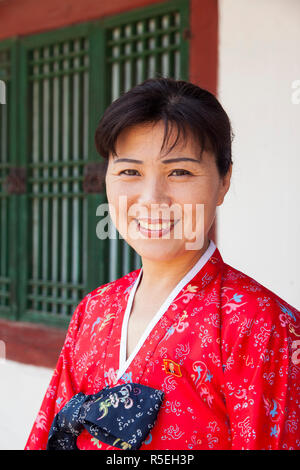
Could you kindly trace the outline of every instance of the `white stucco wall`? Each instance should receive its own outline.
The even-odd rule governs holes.
[[[230,191],[218,212],[218,246],[225,261],[254,278],[295,307],[300,309],[300,281],[299,277],[300,255],[299,245],[300,241],[300,104],[292,104],[292,83],[300,78],[300,0],[219,0],[219,98],[231,118],[235,136],[233,148],[234,167]]]
[[[0,376],[1,380],[0,393],[0,450],[23,450],[25,446],[36,417],[53,373],[52,369],[23,364],[8,360],[0,360]]]

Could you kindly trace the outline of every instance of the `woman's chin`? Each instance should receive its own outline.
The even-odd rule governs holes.
[[[149,242],[145,243],[145,241],[138,243],[137,242],[130,244],[135,251],[143,258],[150,260],[157,261],[155,262],[169,261],[174,260],[174,258],[184,253],[184,245],[179,247],[180,246],[171,246],[170,242],[165,244],[161,241],[156,243],[150,240]]]

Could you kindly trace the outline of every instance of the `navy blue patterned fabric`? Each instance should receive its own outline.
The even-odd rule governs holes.
[[[78,435],[85,429],[98,440],[118,448],[136,450],[140,447],[155,423],[159,409],[162,403],[164,392],[138,383],[129,383],[111,388],[106,387],[96,394],[90,395],[79,393],[72,397],[69,401],[54,418],[48,437],[47,450],[78,450],[76,443]]]

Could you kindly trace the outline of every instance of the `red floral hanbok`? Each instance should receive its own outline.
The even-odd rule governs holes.
[[[46,449],[50,427],[55,416],[79,392],[89,395],[97,393],[106,387],[136,383],[162,390],[164,397],[155,424],[141,445],[140,450],[179,449],[300,449],[300,398],[299,394],[300,342],[299,312],[276,295],[248,276],[226,264],[212,240],[208,249],[174,289],[149,324],[129,358],[126,358],[127,326],[135,292],[142,275],[142,268],[132,272],[117,280],[101,286],[85,296],[76,309],[70,323],[65,342],[50,384],[26,445],[26,449]],[[119,448],[101,441],[84,429],[77,438],[77,448],[102,450]],[[132,447],[129,441],[125,449]]]

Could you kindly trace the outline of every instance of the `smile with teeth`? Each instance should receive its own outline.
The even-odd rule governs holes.
[[[149,223],[144,220],[138,220],[136,219],[137,224],[138,224],[139,231],[145,234],[149,234],[150,233],[162,235],[170,231],[173,227],[177,221],[175,222],[174,220],[170,221],[160,221],[156,220],[151,223]]]
[[[170,228],[172,224],[172,222],[156,223],[155,224],[151,223],[147,224],[149,223],[142,221],[138,221],[141,227],[145,229],[154,231]]]

